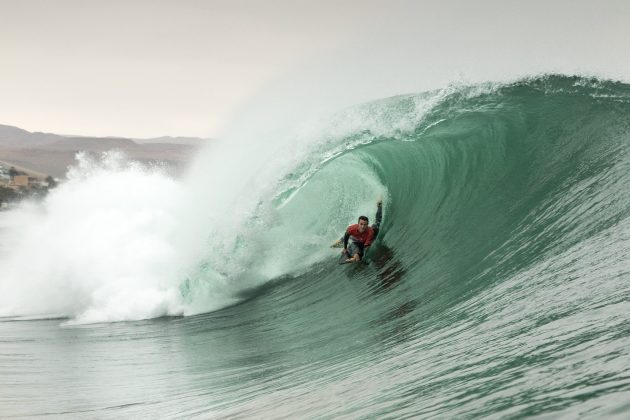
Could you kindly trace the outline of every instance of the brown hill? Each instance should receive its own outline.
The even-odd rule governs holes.
[[[196,150],[208,141],[205,139],[181,137],[165,137],[137,140],[125,138],[107,137],[65,136],[47,133],[32,133],[16,127],[0,125],[0,161],[32,171],[51,175],[58,178],[65,176],[68,167],[74,163],[76,153],[80,151],[92,153],[99,153],[111,150],[119,150],[125,153],[131,159],[146,163],[159,162],[172,167],[175,172],[181,171],[194,155]]]

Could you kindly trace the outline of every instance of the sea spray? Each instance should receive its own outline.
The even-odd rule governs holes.
[[[157,168],[149,168],[126,160],[121,154],[110,152],[97,159],[81,154],[77,155],[78,163],[68,172],[68,180],[54,189],[42,202],[26,202],[0,215],[2,226],[2,253],[0,259],[0,307],[3,315],[33,315],[69,317],[78,322],[110,321],[146,318],[183,313],[176,285],[183,269],[172,241],[181,227],[176,217],[177,209],[183,199],[181,185]]]

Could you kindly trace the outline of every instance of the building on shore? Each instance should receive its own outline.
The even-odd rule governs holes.
[[[59,181],[50,176],[49,176],[44,179],[43,175],[36,176],[32,173],[30,173],[26,170],[22,169],[19,170],[12,166],[9,168],[0,164],[0,186],[12,189],[16,191],[23,190],[29,190],[33,189],[37,190],[43,188],[53,188]]]
[[[13,176],[9,183],[9,187],[19,188],[22,187],[29,187],[29,186],[31,179],[32,178],[27,175],[17,175]]]

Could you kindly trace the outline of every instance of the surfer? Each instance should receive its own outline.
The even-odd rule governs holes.
[[[346,262],[357,262],[361,260],[375,239],[378,234],[382,217],[382,201],[380,198],[377,203],[377,209],[375,217],[375,222],[372,226],[368,226],[370,220],[365,216],[358,217],[358,223],[348,226],[342,239],[337,240],[332,247],[343,247],[342,255],[346,256]]]

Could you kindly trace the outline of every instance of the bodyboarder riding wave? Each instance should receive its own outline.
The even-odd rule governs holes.
[[[378,234],[382,217],[382,200],[379,199],[377,203],[377,209],[375,217],[375,222],[372,226],[368,226],[370,220],[365,216],[358,217],[358,223],[348,226],[342,239],[337,240],[331,247],[339,247],[343,246],[342,254],[346,257],[345,262],[356,262],[361,261],[376,238]]]

